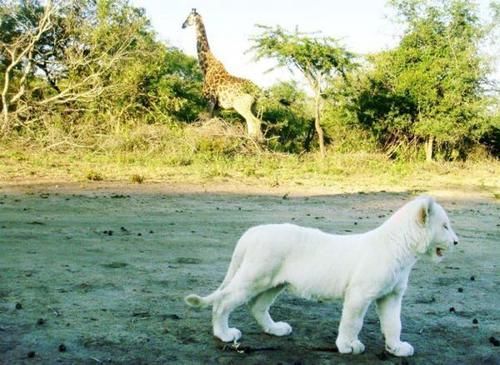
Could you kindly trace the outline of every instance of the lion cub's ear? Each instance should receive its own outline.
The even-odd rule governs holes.
[[[426,196],[422,196],[421,199],[422,203],[418,211],[417,218],[417,222],[421,225],[425,225],[428,221],[429,216],[431,212],[432,206],[434,204],[434,200],[432,197]]]

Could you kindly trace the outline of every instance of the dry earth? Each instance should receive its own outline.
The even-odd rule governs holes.
[[[448,212],[462,243],[439,265],[420,260],[413,271],[403,308],[403,339],[414,344],[416,356],[400,360],[383,352],[383,341],[374,309],[370,307],[361,336],[367,351],[359,357],[335,353],[334,345],[341,308],[340,303],[308,301],[284,294],[272,309],[275,318],[289,321],[295,330],[290,337],[276,338],[262,334],[245,307],[236,311],[231,319],[244,333],[239,349],[219,343],[211,335],[210,310],[195,311],[187,307],[181,299],[188,293],[206,294],[218,286],[224,275],[236,240],[249,226],[272,222],[290,222],[342,233],[366,231],[380,224],[396,209],[413,196],[416,192],[387,192],[344,194],[299,194],[240,192],[236,189],[168,188],[157,185],[92,185],[88,186],[47,184],[34,186],[3,186],[0,190],[0,363],[9,364],[306,364],[500,364],[500,340],[499,229],[500,205],[493,198],[461,192],[435,194]]]

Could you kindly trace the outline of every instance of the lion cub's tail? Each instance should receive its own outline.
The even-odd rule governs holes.
[[[187,305],[188,305],[195,308],[204,308],[212,304],[219,296],[219,290],[217,290],[210,295],[203,297],[195,294],[191,294],[185,297],[184,299]]]
[[[220,298],[222,290],[229,284],[239,269],[243,261],[246,249],[246,242],[248,239],[246,237],[251,230],[250,228],[239,240],[244,242],[238,242],[232,257],[228,270],[224,279],[222,283],[219,288],[212,293],[207,296],[203,297],[195,294],[191,294],[185,297],[184,300],[186,303],[188,305],[195,308],[204,308],[210,305],[215,301]]]

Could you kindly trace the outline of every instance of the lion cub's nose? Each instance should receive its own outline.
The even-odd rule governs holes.
[[[452,243],[455,245],[459,244],[458,243],[458,241],[456,240]]]

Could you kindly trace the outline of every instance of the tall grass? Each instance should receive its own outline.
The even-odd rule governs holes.
[[[462,188],[479,190],[498,195],[500,191],[500,162],[486,155],[476,154],[478,158],[463,162],[426,163],[421,161],[403,161],[390,159],[384,153],[369,151],[341,151],[333,145],[324,159],[314,152],[301,154],[273,153],[247,139],[240,127],[234,130],[222,129],[184,128],[170,124],[153,124],[132,123],[109,130],[84,134],[59,133],[56,129],[47,130],[43,136],[34,139],[27,135],[16,136],[4,141],[0,151],[0,181],[46,181],[71,182],[120,181],[130,183],[166,182],[176,184],[230,184],[263,190],[278,188],[282,190],[301,190],[319,187],[326,191],[413,190]]]

